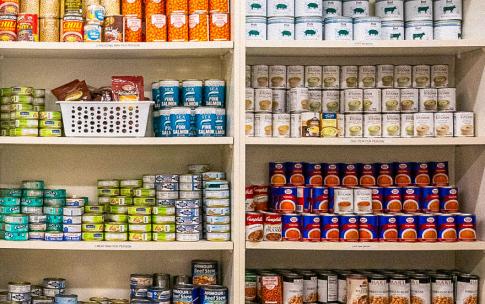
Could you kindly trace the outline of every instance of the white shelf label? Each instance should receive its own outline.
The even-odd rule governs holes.
[[[361,138],[357,139],[349,139],[349,142],[353,144],[383,144],[385,143],[385,139],[381,138]]]
[[[97,244],[93,247],[103,249],[130,249],[134,247],[130,244]]]

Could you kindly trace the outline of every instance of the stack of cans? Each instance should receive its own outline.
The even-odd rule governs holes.
[[[141,205],[143,206],[128,206],[128,217],[129,241],[151,241],[152,239],[152,216],[151,218],[152,210],[152,206]],[[153,191],[155,190],[149,189],[144,189],[147,190]]]
[[[22,214],[27,214],[29,218],[29,229],[28,240],[45,240],[45,233],[47,229],[47,217],[44,213],[43,207],[44,205],[44,200],[42,195],[35,197],[28,196],[22,195],[21,202],[21,210]],[[45,186],[43,181],[39,180],[34,180],[30,181],[22,181],[22,187],[25,188],[40,190],[44,189]],[[21,192],[23,194],[23,191],[19,189],[10,189],[10,193]]]
[[[64,240],[63,225],[63,210],[65,206],[66,200],[66,189],[46,189],[43,191],[44,195],[44,206],[43,211],[46,217],[47,230],[45,234],[45,240],[52,241],[60,241]],[[42,193],[42,190],[28,189],[30,190],[24,189],[24,192],[31,197]]]
[[[5,240],[17,240],[19,241],[28,239],[28,216],[23,214],[10,214],[4,216],[4,224],[3,224],[5,231]]]
[[[98,205],[88,205],[84,206],[84,213],[82,216],[82,241],[104,241],[104,211],[106,210],[111,198],[120,194],[119,181],[115,180],[98,180],[97,184],[98,190]]]
[[[9,282],[8,285],[8,300],[14,302],[30,303],[31,299],[31,284],[28,282]]]
[[[160,174],[154,176],[154,182],[156,193],[156,204],[154,208],[152,217],[153,221],[153,240],[158,241],[176,241],[175,204],[179,197],[179,182],[180,178],[179,175],[173,174]]]
[[[201,215],[201,199],[188,199],[184,200],[176,200],[176,241],[200,241],[202,232]]]
[[[55,296],[54,301],[55,304],[77,304],[78,302],[78,296],[73,294],[59,294]]]
[[[62,121],[61,112],[53,111],[47,112],[43,111],[38,114],[40,119],[39,126],[40,127],[39,134],[40,137],[58,137],[62,136]]]
[[[35,90],[31,87],[13,87],[2,89],[2,98],[1,102],[2,120],[1,124],[2,132],[1,132],[3,136],[38,136],[38,112],[34,110],[33,100],[34,98],[33,94]]]
[[[150,288],[153,284],[153,279],[152,275],[146,274],[132,274],[130,277],[130,302],[133,302],[133,300],[147,299],[147,294],[148,288]]]
[[[204,196],[204,238],[210,241],[229,241],[231,229],[230,224],[230,187],[229,183],[225,178],[225,172],[207,172],[202,174],[203,178]]]
[[[66,206],[63,211],[63,230],[64,234],[63,239],[66,241],[81,241],[82,237],[81,230],[82,232],[82,216],[84,212],[84,206],[87,201],[87,198],[82,198],[72,197],[66,199]]]
[[[89,206],[87,211],[85,206],[85,212],[92,211],[92,215],[96,220],[100,220],[98,224],[104,224],[104,218],[103,214],[106,210],[108,212],[107,217],[108,222],[104,225],[102,230],[97,232],[95,240],[103,240],[107,234],[111,238],[108,240],[114,240],[127,241],[127,205],[133,205],[132,189],[124,190],[123,196],[121,195],[120,184],[120,180],[98,180],[97,184],[98,190],[98,206]],[[123,224],[118,226],[117,223]],[[115,223],[117,225],[111,225]]]
[[[43,295],[49,297],[56,297],[57,295],[64,294],[64,293],[66,286],[66,280],[61,278],[45,278],[42,285],[43,289]]]
[[[20,214],[21,210],[20,204],[21,190],[17,189],[0,189],[0,196],[1,194],[0,201],[0,239],[5,238],[5,217],[17,214]],[[13,239],[16,235],[8,233],[9,239]]]

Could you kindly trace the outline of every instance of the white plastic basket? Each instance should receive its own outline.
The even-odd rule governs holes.
[[[61,107],[65,135],[68,137],[143,137],[145,136],[150,106],[154,101],[118,102],[109,102],[87,101],[83,102],[77,101],[60,101],[56,103]]]

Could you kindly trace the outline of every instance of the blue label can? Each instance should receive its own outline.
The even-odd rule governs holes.
[[[204,83],[204,106],[219,107],[223,108],[225,105],[225,82],[222,80],[206,80]]]
[[[227,304],[228,302],[228,289],[225,287],[218,285],[214,285],[212,286],[201,286],[200,289],[200,294],[199,303],[202,304]]]
[[[215,136],[220,137],[222,137],[226,135],[226,110],[223,108],[216,108],[215,111],[216,116],[215,123]]]
[[[183,106],[190,107],[197,107],[201,105],[202,101],[202,93],[203,89],[202,85],[202,81],[196,80],[185,80],[182,84],[182,100]]]
[[[172,301],[175,303],[181,303],[186,304],[199,303],[199,289],[194,285],[189,284],[186,284],[182,285],[176,285],[173,289],[173,294]]]
[[[159,86],[160,88],[159,82],[153,82],[151,86],[152,92],[152,99],[155,103],[154,107],[155,109],[159,109],[159,102],[158,104],[159,96]]]
[[[213,136],[215,133],[215,129],[216,113],[215,108],[209,107],[200,107],[195,109],[196,127],[196,132],[197,132],[196,136],[204,137],[209,136]]]
[[[170,108],[170,123],[172,131],[172,137],[186,137],[190,136],[191,124],[191,112],[190,108],[180,107]]]
[[[172,134],[172,130],[170,116],[170,109],[164,109],[159,111],[158,126],[158,136],[161,137],[170,137]]]
[[[162,80],[159,82],[158,97],[156,101],[159,105],[159,109],[161,109],[178,106],[180,103],[180,93],[179,82],[176,80]]]
[[[191,109],[190,124],[190,136],[197,136],[197,132],[196,117],[196,111],[195,109]]]

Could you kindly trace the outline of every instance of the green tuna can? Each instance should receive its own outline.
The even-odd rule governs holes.
[[[63,222],[63,216],[61,215],[46,215],[46,222],[49,223],[58,224],[62,224]],[[62,215],[62,210],[61,213]]]
[[[39,118],[42,120],[61,120],[62,118],[61,112],[55,111],[44,111],[39,113]]]
[[[43,199],[44,198],[36,197],[23,197],[21,200],[21,206],[30,207],[42,207],[44,202]]]
[[[137,188],[142,187],[143,183],[143,180],[139,179],[135,179],[131,180],[121,180],[120,183],[120,187],[123,188]]]
[[[0,206],[16,206],[20,205],[20,198],[16,197],[13,197],[10,196],[6,197],[0,197]]]
[[[97,187],[100,188],[118,188],[120,187],[120,183],[119,180],[98,180],[97,183]]]
[[[16,119],[18,120],[11,120],[10,123],[10,127],[13,128],[38,128],[39,122],[38,124],[38,120]]]
[[[83,232],[82,235],[82,240],[85,241],[103,241],[104,239],[104,233],[102,232]]]
[[[82,215],[82,221],[83,223],[87,223],[100,224],[104,222],[104,216],[100,214],[86,213]]]
[[[5,97],[9,97],[13,95],[12,94],[13,91],[11,87],[7,88],[1,88],[0,90],[1,96]]]
[[[113,222],[127,223],[128,221],[128,215],[126,214],[107,214],[107,220]]]
[[[10,114],[10,118],[13,119],[38,119],[38,112],[34,111],[12,111]]]
[[[63,213],[63,208],[61,207],[56,207],[44,206],[43,210],[44,214],[49,215],[62,215]]]
[[[45,189],[44,192],[44,197],[47,198],[65,198],[66,196],[66,190],[64,189]]]
[[[28,240],[28,232],[5,232],[4,234],[4,238],[5,240],[14,241],[24,241]]]
[[[32,95],[33,93],[33,88],[31,87],[15,86],[11,88],[12,92],[11,94],[15,96],[16,95]]]
[[[82,224],[82,228],[81,226],[83,232],[103,232],[104,230],[104,224]]]
[[[28,95],[15,95],[10,97],[12,103],[15,104],[32,104],[33,100],[33,97]]]
[[[154,206],[155,204],[155,198],[151,197],[135,197],[134,200],[134,205],[137,206]]]
[[[40,180],[24,180],[26,181],[22,181],[22,188],[27,189],[32,189],[43,190],[45,187],[44,181]]]
[[[128,235],[129,242],[130,241],[151,241],[152,239],[152,233],[148,232],[130,232]]]
[[[40,120],[40,125],[39,123],[40,128],[46,128],[61,129],[62,127],[62,121],[58,120]]]
[[[44,104],[38,105],[34,104],[33,106],[33,110],[38,112],[45,111],[45,106]],[[35,99],[34,97],[34,101],[35,103]]]
[[[175,207],[170,207],[154,206],[152,209],[152,213],[155,215],[163,215],[161,216],[168,215],[175,215]]]
[[[174,223],[175,221],[175,216],[170,216],[156,215],[152,215],[152,222],[155,224],[167,224]]]
[[[129,215],[128,218],[128,223],[133,224],[147,224],[151,223],[151,216],[149,215]],[[130,232],[131,230],[131,224],[130,226]]]
[[[109,203],[111,205],[115,205],[124,206],[133,205],[133,199],[132,197],[122,196],[118,196],[114,197],[111,197]]]
[[[175,241],[175,233],[167,233],[159,232],[157,233],[152,233],[153,241],[167,241],[165,242],[171,241]]]
[[[152,231],[155,232],[171,233],[175,233],[175,224],[173,223],[169,224],[153,224],[152,227]]]
[[[22,214],[12,214],[10,215],[5,215],[3,221],[7,224],[21,224],[25,225],[28,224],[28,215]]]
[[[104,231],[107,232],[115,232],[119,233],[120,232],[127,232],[128,230],[128,224],[121,222],[109,222],[104,224],[106,225],[105,226]]]
[[[151,207],[145,206],[129,206],[128,209],[128,214],[131,215],[151,215],[152,209]]]
[[[136,197],[154,197],[156,193],[154,189],[136,188],[135,190],[134,188],[133,195]]]
[[[7,222],[4,226],[4,230],[7,232],[27,232],[29,231],[28,226],[28,224],[7,224]]]
[[[62,135],[62,130],[61,128],[57,129],[51,128],[49,129],[39,129],[39,136],[42,137],[61,137]]]
[[[152,225],[150,224],[145,224],[139,223],[141,224],[129,224],[129,226],[128,228],[130,232],[151,232],[152,230]]]
[[[13,128],[9,129],[9,136],[15,137],[20,136],[38,137],[39,131],[37,128]]]
[[[44,191],[39,189],[23,189],[22,194],[23,197],[43,197],[44,195]]]
[[[9,105],[10,107],[10,111],[33,111],[33,106],[32,104],[22,103],[13,103]]]
[[[105,209],[103,205],[85,205],[84,208],[84,212],[88,213],[103,214]]]
[[[120,193],[119,188],[98,188],[98,196],[103,196],[108,197],[119,196]]]
[[[123,196],[133,196],[133,188],[121,188],[120,191],[120,195]]]
[[[104,233],[105,237],[105,241],[118,242],[128,241],[128,234],[125,232],[122,233],[118,232],[106,232]]]
[[[128,210],[128,206],[110,205],[109,208],[109,212],[113,214],[127,214]]]

